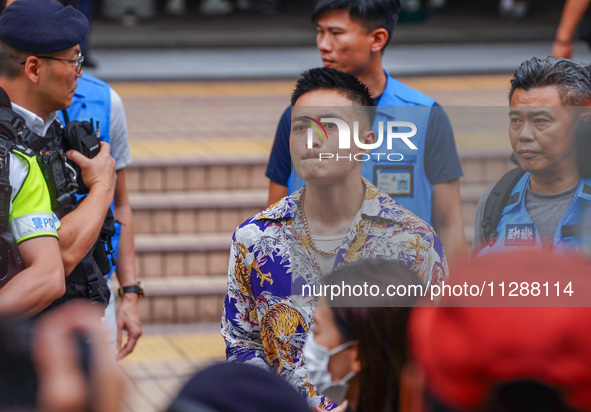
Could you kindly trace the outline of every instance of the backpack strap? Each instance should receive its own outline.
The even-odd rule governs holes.
[[[9,218],[12,189],[9,178],[10,166],[10,156],[11,142],[0,137],[0,233],[5,233],[8,229],[8,222]]]
[[[486,201],[484,208],[483,217],[481,225],[485,241],[491,246],[495,243],[497,234],[496,229],[503,210],[506,205],[516,202],[518,198],[510,198],[511,192],[517,183],[526,172],[518,166],[508,172],[495,184]]]
[[[64,119],[65,126],[67,126],[70,122],[68,113],[67,113],[66,109],[62,109],[61,112]]]

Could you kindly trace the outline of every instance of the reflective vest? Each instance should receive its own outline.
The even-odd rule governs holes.
[[[378,138],[380,121],[382,122],[384,138],[380,147],[373,149],[368,160],[362,161],[362,176],[387,193],[406,208],[427,222],[432,226],[432,199],[433,187],[425,174],[424,158],[426,134],[432,108],[435,103],[433,99],[403,84],[386,73],[387,81],[384,91],[377,104],[377,113],[372,129]],[[386,129],[388,121],[400,121],[414,123],[417,128],[416,134],[409,139],[419,150],[413,150],[400,139],[393,139],[392,150],[387,149]],[[289,194],[302,187],[305,181],[297,175],[294,166],[288,182]],[[411,130],[406,128],[401,128],[399,132],[406,132]],[[391,154],[388,160],[387,154]]]
[[[105,142],[110,143],[110,124],[111,102],[110,86],[103,81],[84,72],[82,76],[77,80],[78,84],[71,106],[66,110],[70,120],[88,121],[92,118],[94,126],[98,120],[100,139]],[[111,245],[114,251],[111,261],[111,270],[108,277],[112,275],[116,268],[116,259],[118,250],[120,234],[120,223],[115,221],[115,233],[111,238]],[[59,112],[60,120],[64,123],[63,114]],[[114,202],[111,206],[111,210],[114,214]]]
[[[476,256],[503,251],[506,247],[512,250],[518,248],[541,248],[542,244],[539,234],[525,207],[525,195],[530,179],[530,173],[525,173],[514,187],[509,198],[513,202],[505,206],[496,229],[498,234],[494,243],[483,248]],[[577,250],[582,242],[579,237],[582,212],[584,205],[591,206],[591,179],[581,179],[577,187],[573,200],[560,220],[553,239],[553,251],[570,250]]]

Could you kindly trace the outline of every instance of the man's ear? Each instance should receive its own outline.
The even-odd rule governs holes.
[[[35,56],[28,56],[25,61],[24,68],[24,73],[27,78],[33,83],[38,83],[39,79],[39,74],[41,61],[42,60]]]
[[[380,52],[385,46],[388,40],[389,36],[387,30],[384,28],[377,28],[370,33],[372,37],[371,48],[371,52]]]
[[[374,131],[370,130],[366,132],[361,132],[363,133],[360,137],[360,142],[366,144],[374,144],[376,141],[376,135]],[[362,152],[370,153],[373,149],[364,149],[358,148]]]

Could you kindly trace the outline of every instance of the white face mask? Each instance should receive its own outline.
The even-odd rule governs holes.
[[[354,341],[350,341],[340,345],[330,350],[327,348],[316,343],[313,333],[311,331],[303,349],[303,354],[307,368],[308,376],[310,381],[320,393],[326,396],[336,403],[340,403],[344,400],[349,384],[349,380],[355,375],[354,371],[349,372],[340,382],[334,382],[331,375],[328,371],[328,365],[330,357],[354,345]]]

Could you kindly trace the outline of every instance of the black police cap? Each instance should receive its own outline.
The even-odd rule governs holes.
[[[68,49],[80,43],[88,33],[88,21],[82,13],[71,6],[63,7],[58,1],[46,0],[18,0],[7,6],[0,18],[0,39],[18,49],[35,53],[52,53]]]

